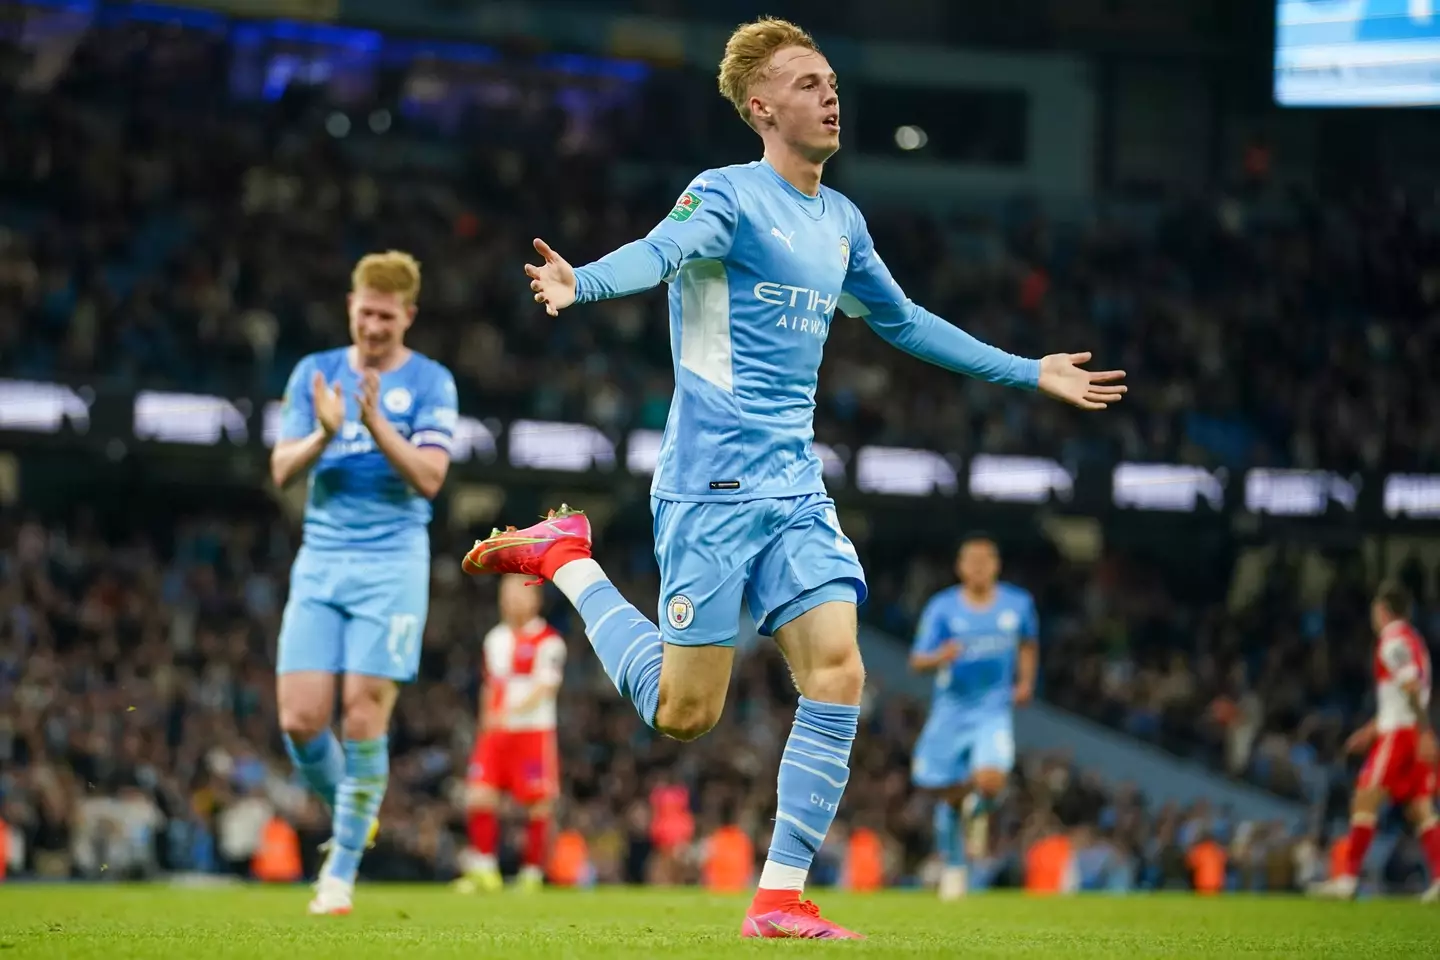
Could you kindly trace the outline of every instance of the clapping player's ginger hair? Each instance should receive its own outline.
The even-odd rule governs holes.
[[[818,52],[818,47],[812,37],[800,27],[788,21],[774,18],[763,18],[737,27],[727,42],[718,77],[720,91],[735,107],[747,124],[754,128],[755,124],[749,106],[750,93],[756,83],[764,79],[770,69],[771,59],[775,52],[786,47],[799,47]]]
[[[421,271],[419,262],[409,253],[391,249],[383,253],[373,253],[365,256],[357,263],[352,274],[352,290],[367,288],[383,294],[398,294],[407,306],[413,306],[418,298],[421,285]]]

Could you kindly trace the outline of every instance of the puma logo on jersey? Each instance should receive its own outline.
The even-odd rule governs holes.
[[[789,235],[782,233],[778,227],[772,227],[771,235],[781,241],[793,253],[792,239],[794,235],[793,229]]]

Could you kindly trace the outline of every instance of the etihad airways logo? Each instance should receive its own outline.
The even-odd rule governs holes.
[[[753,291],[756,298],[763,302],[785,308],[817,312],[824,318],[828,319],[836,309],[839,298],[838,294],[828,294],[808,288],[762,281],[756,284]]]

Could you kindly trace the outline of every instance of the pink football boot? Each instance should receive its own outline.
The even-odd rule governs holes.
[[[800,901],[795,893],[763,890],[758,892],[748,911],[742,926],[741,937],[747,938],[849,939],[864,940],[864,936],[844,928],[820,915],[819,907],[809,900]]]
[[[468,575],[519,573],[536,577],[535,584],[544,579],[553,579],[554,572],[570,561],[590,557],[591,529],[589,521],[582,511],[573,510],[563,503],[558,511],[552,509],[543,521],[520,531],[512,526],[503,530],[495,529],[485,540],[477,541],[462,561],[462,569]]]

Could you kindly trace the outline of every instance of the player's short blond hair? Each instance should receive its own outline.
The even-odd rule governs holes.
[[[727,42],[719,70],[718,82],[721,94],[732,103],[745,121],[753,128],[755,124],[748,105],[750,93],[756,83],[763,79],[770,68],[771,59],[778,50],[792,46],[820,52],[814,39],[800,27],[786,20],[774,18],[763,18],[738,26]]]
[[[413,306],[418,299],[421,285],[421,270],[419,262],[409,253],[396,250],[390,250],[383,253],[368,254],[357,263],[352,274],[352,289],[357,291],[364,288],[387,294],[398,294],[407,306]]]

